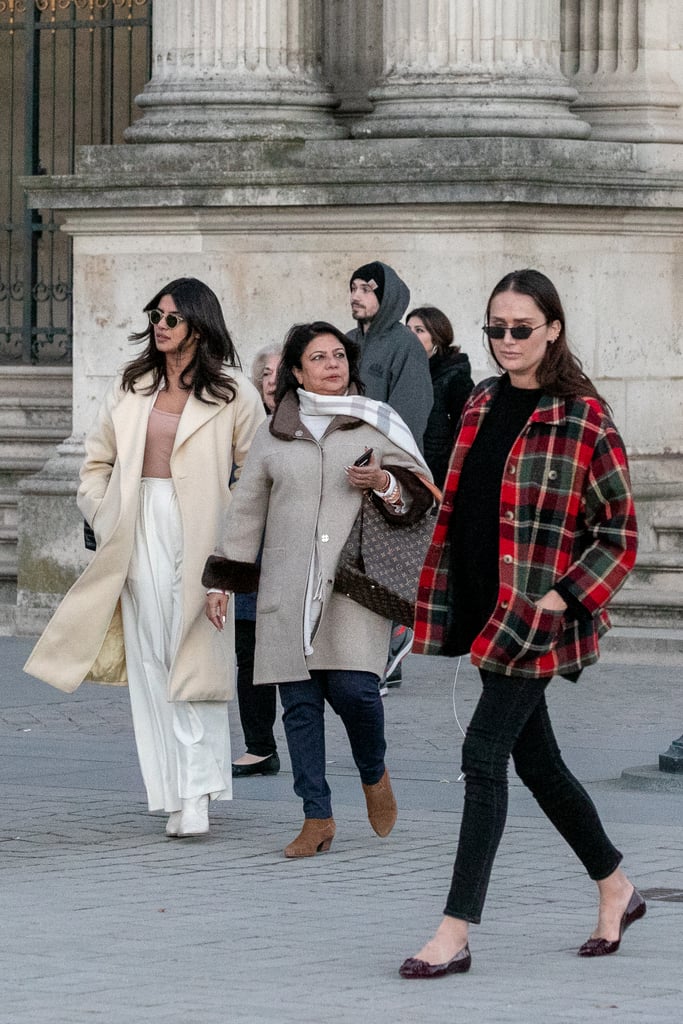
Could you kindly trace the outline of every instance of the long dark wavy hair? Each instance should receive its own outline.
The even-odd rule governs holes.
[[[569,347],[566,335],[565,315],[559,295],[554,285],[547,276],[537,270],[526,268],[509,273],[499,281],[490,295],[486,309],[486,321],[488,325],[492,300],[500,293],[511,291],[529,296],[536,303],[548,322],[559,321],[561,328],[556,340],[547,346],[545,354],[536,372],[538,386],[549,396],[562,398],[595,397],[609,410],[609,404],[597,391],[594,385],[583,370],[581,362]],[[493,359],[497,362],[490,340],[489,350]]]
[[[212,404],[204,395],[229,404],[237,394],[236,382],[224,372],[223,365],[242,368],[226,325],[220,304],[214,292],[200,280],[186,277],[173,280],[162,288],[144,307],[145,312],[156,309],[162,297],[169,295],[173,300],[178,312],[185,320],[187,331],[183,342],[187,342],[194,333],[197,338],[195,354],[180,378],[180,387],[193,392],[198,400]],[[129,335],[129,340],[136,343],[143,341],[147,343],[143,352],[125,366],[122,377],[122,389],[134,392],[138,378],[151,371],[154,379],[143,393],[153,393],[162,383],[167,384],[165,355],[156,348],[152,323],[143,331]]]
[[[405,322],[407,326],[411,318],[416,317],[420,318],[425,328],[428,332],[439,355],[444,356],[449,350],[456,353],[460,351],[460,346],[453,344],[454,338],[454,331],[450,320],[445,313],[436,307],[430,306],[422,306],[412,310],[405,316]]]
[[[296,324],[291,327],[284,340],[280,365],[278,371],[275,398],[276,407],[287,392],[294,391],[300,386],[293,372],[293,368],[301,369],[301,358],[309,343],[316,337],[326,334],[332,334],[345,348],[349,369],[349,383],[355,385],[359,394],[363,394],[365,390],[360,378],[359,369],[360,349],[358,345],[332,324],[324,321],[317,321],[309,323]]]

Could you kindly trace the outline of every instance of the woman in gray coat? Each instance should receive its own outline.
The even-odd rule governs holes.
[[[432,479],[409,430],[389,406],[360,396],[357,345],[331,324],[322,321],[293,327],[284,344],[273,418],[257,432],[228,516],[218,554],[208,559],[203,579],[208,588],[206,616],[221,630],[230,593],[256,590],[256,561],[262,537],[264,541],[258,590],[254,684],[280,684],[283,720],[293,770],[295,791],[303,800],[305,820],[300,835],[284,850],[287,857],[311,856],[330,847],[335,831],[329,788],[325,776],[324,704],[326,699],[343,721],[364,789],[370,823],[378,835],[387,836],[396,821],[396,806],[386,768],[383,708],[378,688],[389,640],[390,623],[333,589],[339,555],[355,520],[365,490],[372,490],[384,515],[407,524],[424,514],[432,503],[431,493],[416,474]],[[354,465],[364,455],[367,464]]]

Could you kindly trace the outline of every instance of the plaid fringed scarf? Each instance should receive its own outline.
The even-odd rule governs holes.
[[[305,415],[344,416],[354,417],[376,428],[410,456],[429,473],[426,463],[408,427],[394,409],[385,403],[357,395],[325,396],[309,392],[299,388],[297,394],[299,401],[300,412]]]

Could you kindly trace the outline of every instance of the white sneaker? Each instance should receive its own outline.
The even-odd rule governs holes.
[[[398,666],[411,650],[413,641],[413,630],[404,625],[398,624],[392,631],[388,660],[385,669],[384,678],[386,679],[392,675]]]
[[[196,798],[182,799],[182,808],[177,837],[187,837],[203,835],[209,833],[209,819],[208,814],[209,798],[207,794]]]

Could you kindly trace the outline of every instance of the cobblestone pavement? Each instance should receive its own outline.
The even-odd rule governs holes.
[[[554,682],[549,702],[563,752],[581,780],[587,783],[614,841],[625,853],[625,869],[649,896],[648,915],[628,932],[616,957],[582,961],[574,953],[595,925],[595,888],[516,779],[512,779],[508,824],[495,867],[483,924],[472,931],[473,968],[468,975],[427,983],[402,981],[396,972],[401,960],[419,948],[439,919],[450,876],[462,798],[457,717],[464,727],[477,697],[477,675],[463,664],[453,689],[454,662],[439,659],[407,658],[403,687],[385,698],[390,765],[401,810],[398,825],[386,841],[373,836],[365,817],[362,794],[339,723],[330,714],[328,757],[338,831],[330,853],[307,861],[286,861],[280,852],[302,824],[299,801],[294,797],[282,731],[278,728],[284,770],[275,778],[238,780],[233,801],[214,805],[210,837],[177,842],[164,839],[164,818],[147,814],[138,772],[125,690],[86,686],[68,697],[21,674],[29,642],[5,637],[1,640],[0,759],[4,811],[0,825],[2,971],[0,975],[1,1024],[142,1024],[147,1022],[221,1024],[447,1024],[613,1021],[620,1024],[680,1022],[683,1003],[683,788],[666,793],[629,790],[620,781],[622,768],[651,763],[683,730],[681,666],[610,662],[589,672],[577,686]],[[233,711],[234,754],[242,749]]]

